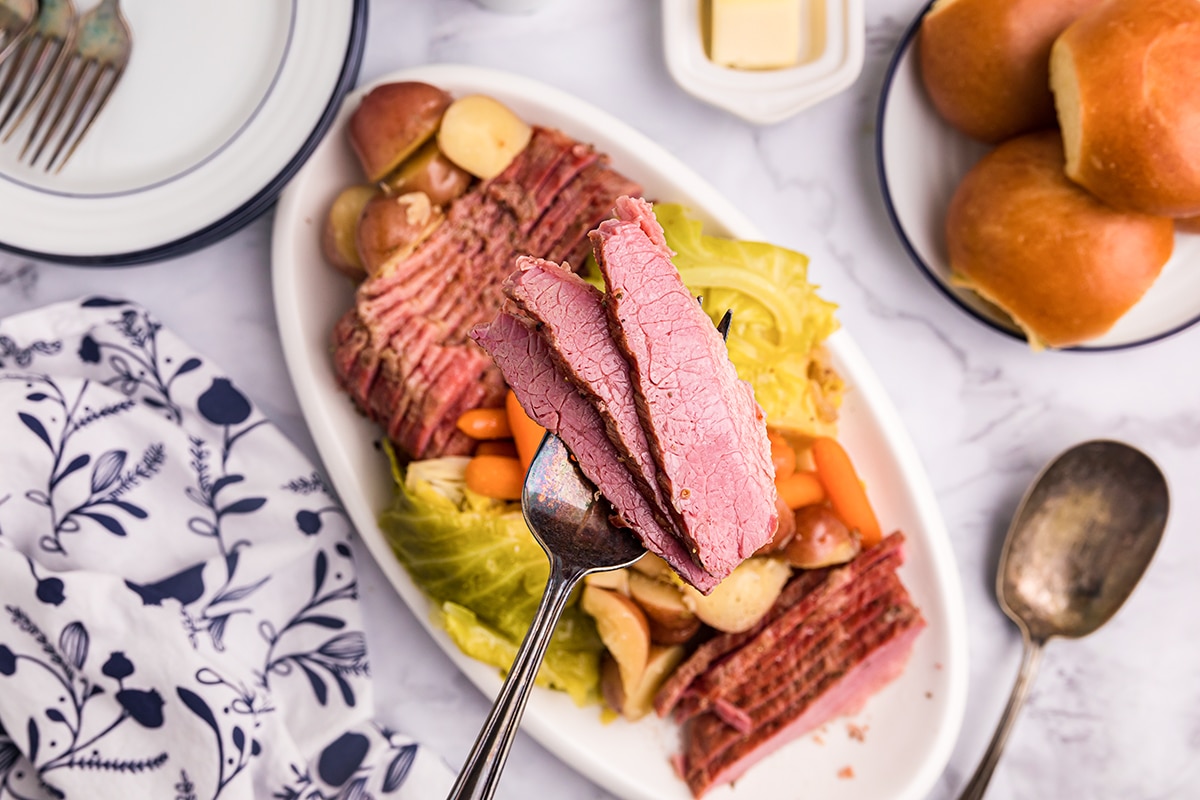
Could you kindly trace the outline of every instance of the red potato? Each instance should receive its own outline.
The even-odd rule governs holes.
[[[722,632],[739,633],[752,627],[774,604],[791,574],[791,567],[779,558],[755,556],[742,562],[706,596],[688,585],[682,588],[684,603],[705,623]]]
[[[427,142],[414,154],[402,163],[400,167],[384,182],[393,195],[416,191],[424,192],[434,205],[445,206],[465,192],[473,181],[473,176],[447,159],[438,146],[436,141],[432,140]]]
[[[492,97],[477,94],[460,97],[447,108],[437,135],[438,146],[448,159],[464,170],[481,179],[490,179],[502,172],[527,145],[532,137],[532,127],[512,112],[509,108]]]
[[[358,281],[366,278],[366,272],[357,248],[358,224],[365,206],[374,197],[381,193],[375,185],[353,185],[342,190],[331,205],[322,234],[322,250],[327,261],[338,270],[352,279]]]
[[[628,690],[638,685],[646,668],[650,649],[649,625],[641,608],[629,598],[618,592],[585,584],[581,595],[580,608],[594,618],[601,641],[620,667],[621,683]]]
[[[347,131],[348,138],[368,181],[377,182],[382,180],[437,133],[443,115],[453,98],[442,89],[422,82],[404,81],[382,84],[369,91],[362,99],[349,119]]]
[[[427,196],[419,192],[395,197],[381,194],[370,199],[363,208],[356,233],[356,246],[364,269],[371,277],[383,274],[408,257],[444,219],[442,212],[431,204]]]
[[[616,661],[606,654],[602,661],[601,689],[607,705],[631,721],[635,721],[647,715],[653,708],[654,696],[670,674],[682,661],[686,649],[682,645],[664,646],[655,645],[650,648],[645,669],[640,680],[630,686],[622,680],[619,666]]]
[[[858,533],[849,529],[831,509],[824,505],[811,505],[797,511],[794,516],[795,534],[791,540],[783,549],[781,555],[791,565],[798,568],[813,569],[845,563],[853,559],[862,549],[861,539]]]
[[[614,591],[626,596],[630,596],[630,571],[626,569],[618,569],[587,574],[584,579],[585,585]]]
[[[681,644],[691,639],[701,629],[702,623],[684,603],[678,586],[629,569],[627,584],[629,595],[645,613],[649,625],[651,641],[656,644]]]
[[[756,555],[767,555],[781,551],[791,540],[796,531],[794,511],[782,496],[777,496],[776,502],[778,517],[778,523],[776,531],[771,540],[756,551]]]

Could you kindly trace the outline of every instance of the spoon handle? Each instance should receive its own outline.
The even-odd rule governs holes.
[[[1026,634],[1022,663],[1016,682],[997,728],[982,759],[970,781],[959,797],[959,800],[982,800],[1018,714],[1027,697],[1040,663],[1044,642],[1033,640]]]
[[[517,653],[492,709],[449,795],[448,800],[486,800],[493,796],[526,705],[529,693],[557,622],[576,583],[583,576],[582,572],[565,573],[561,561],[551,557],[550,576],[531,625]]]

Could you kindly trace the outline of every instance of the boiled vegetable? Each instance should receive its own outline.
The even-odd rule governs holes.
[[[795,510],[808,505],[821,502],[826,496],[826,489],[815,472],[799,470],[781,479],[777,479],[775,483],[778,494],[788,508]]]
[[[506,397],[506,409],[509,426],[517,448],[518,456],[523,468],[527,471],[547,431],[528,416],[517,399],[514,392],[508,390]]]
[[[490,440],[511,438],[512,434],[506,410],[501,408],[479,408],[469,410],[460,415],[456,423],[458,430],[476,440]]]
[[[465,474],[466,487],[472,491],[485,497],[501,500],[515,501],[521,498],[525,472],[517,458],[495,455],[477,455],[468,462]]]
[[[840,442],[831,437],[820,437],[813,441],[812,452],[817,469],[817,475],[827,494],[835,512],[850,529],[859,532],[863,548],[871,548],[882,540],[882,532],[866,491],[848,454]]]
[[[403,468],[392,458],[396,490],[391,507],[380,514],[379,523],[396,555],[417,584],[441,611],[438,619],[465,654],[506,670],[530,625],[550,572],[546,556],[524,523],[518,506],[478,496],[465,486],[465,473],[469,458],[458,457],[414,462]],[[591,618],[573,602],[563,611],[538,679],[541,683],[567,692],[581,705],[599,699],[599,656],[603,648]]]
[[[458,98],[445,110],[437,136],[438,146],[446,158],[465,171],[482,179],[490,179],[501,173],[531,140],[532,127],[496,99],[486,95],[474,94]]]

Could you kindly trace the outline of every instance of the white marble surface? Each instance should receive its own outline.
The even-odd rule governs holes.
[[[993,577],[1001,540],[1019,498],[1038,469],[1063,449],[1085,439],[1111,436],[1138,445],[1158,461],[1171,482],[1173,506],[1167,534],[1146,578],[1109,626],[1079,642],[1053,642],[988,796],[994,800],[1061,797],[1133,800],[1200,796],[1200,586],[1193,572],[1200,560],[1200,491],[1200,374],[1194,361],[1200,327],[1138,350],[1103,354],[1034,353],[983,326],[948,303],[907,259],[884,214],[873,159],[874,114],[887,60],[920,3],[916,0],[874,0],[867,8],[867,59],[861,76],[850,89],[780,124],[761,129],[692,99],[672,83],[662,60],[658,4],[644,0],[555,0],[530,17],[496,14],[465,0],[376,0],[372,4],[363,82],[398,68],[433,62],[472,63],[528,74],[618,115],[667,147],[737,203],[775,241],[810,254],[812,275],[831,299],[893,399],[926,465],[950,531],[964,586],[971,664],[968,703],[960,740],[931,798],[954,798],[973,769],[999,716],[1019,664],[1020,637],[993,600]],[[149,307],[177,332],[214,358],[305,451],[317,458],[282,361],[271,301],[269,250],[272,221],[269,213],[229,239],[190,256],[147,266],[101,270],[61,267],[0,253],[0,315],[91,292],[128,297]],[[367,605],[382,719],[410,732],[456,765],[463,759],[489,704],[439,651],[364,556],[363,595]],[[589,800],[610,797],[522,735],[515,747],[498,796]]]

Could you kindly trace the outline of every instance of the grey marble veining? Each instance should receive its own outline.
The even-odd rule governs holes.
[[[695,100],[673,84],[662,57],[659,5],[645,0],[554,0],[534,16],[509,16],[488,12],[468,0],[374,0],[361,80],[429,62],[469,63],[518,72],[561,88],[627,121],[677,155],[740,207],[771,240],[809,254],[813,279],[840,305],[839,313],[894,402],[931,478],[961,571],[969,630],[970,686],[962,734],[930,800],[954,799],[984,749],[1008,695],[1020,658],[1020,636],[996,606],[992,586],[1001,540],[1021,494],[1042,465],[1072,443],[1107,436],[1135,443],[1156,459],[1170,480],[1173,501],[1169,529],[1146,579],[1110,625],[1083,641],[1050,643],[1040,676],[987,796],[993,800],[1060,798],[1151,800],[1200,797],[1200,534],[1200,370],[1195,366],[1200,327],[1132,351],[1096,354],[1032,353],[1023,344],[998,335],[951,305],[909,262],[885,215],[874,165],[875,112],[889,57],[920,4],[914,0],[874,0],[867,6],[867,56],[862,74],[851,88],[778,125],[759,128]],[[272,307],[269,254],[270,212],[229,239],[181,259],[141,267],[98,270],[62,267],[0,253],[0,316],[87,293],[124,296],[142,303],[226,370],[307,454],[317,458],[283,362]],[[370,637],[379,685],[380,714],[457,764],[464,758],[489,704],[435,647],[364,552],[362,588]],[[595,800],[610,797],[522,734],[515,747],[499,796]]]

